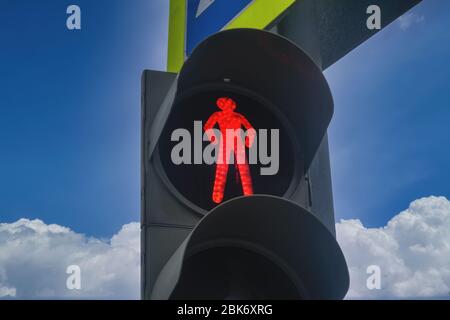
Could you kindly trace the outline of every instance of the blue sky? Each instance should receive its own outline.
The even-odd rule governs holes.
[[[330,130],[330,143],[336,218],[360,218],[366,226],[375,227],[383,226],[392,215],[406,208],[411,201],[431,195],[450,197],[450,171],[448,167],[450,160],[450,60],[450,2],[438,0],[425,0],[401,19],[379,33],[326,71],[335,101],[335,113]]]
[[[39,218],[49,223],[56,223],[68,226],[80,232],[98,236],[110,236],[126,223],[139,220],[140,160],[140,75],[145,68],[162,70],[165,66],[168,6],[166,1],[76,0],[82,11],[82,31],[70,31],[66,29],[66,8],[72,2],[62,1],[2,1],[0,37],[1,44],[0,57],[0,90],[1,94],[0,121],[0,220],[4,222],[14,221],[22,217]]]
[[[24,217],[41,219],[48,223],[56,223],[90,235],[109,237],[129,221],[139,221],[140,129],[140,75],[143,69],[164,70],[166,54],[168,1],[164,0],[90,0],[75,0],[82,10],[82,31],[67,31],[65,10],[70,3],[65,1],[1,0],[0,21],[0,210],[0,222],[11,222]],[[335,100],[335,114],[330,130],[330,140],[336,219],[360,218],[367,226],[381,226],[415,199],[431,195],[449,196],[450,160],[449,144],[450,94],[450,1],[425,0],[408,19],[391,25],[326,71]]]

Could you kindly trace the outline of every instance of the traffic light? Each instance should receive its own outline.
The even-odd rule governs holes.
[[[179,74],[145,71],[143,76],[142,161],[142,294],[144,298],[161,299],[342,299],[348,290],[349,278],[345,260],[333,234],[307,209],[305,175],[321,143],[333,114],[333,101],[329,87],[321,71],[301,49],[285,38],[269,32],[252,29],[235,29],[215,34],[200,44],[186,61]]]

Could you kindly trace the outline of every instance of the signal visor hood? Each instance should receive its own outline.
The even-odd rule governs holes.
[[[273,106],[281,117],[286,120],[296,139],[295,144],[299,147],[298,155],[307,170],[324,136],[333,114],[333,101],[331,92],[322,71],[304,51],[288,39],[270,32],[254,29],[232,29],[212,35],[199,45],[185,63],[179,74],[176,103],[188,95],[221,89],[228,88],[264,101]]]
[[[343,299],[349,286],[349,276],[344,256],[333,235],[307,210],[288,200],[272,196],[257,195],[232,199],[215,208],[203,218],[191,234],[177,250],[162,270],[153,289],[152,299]]]

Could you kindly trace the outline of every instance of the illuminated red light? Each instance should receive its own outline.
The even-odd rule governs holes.
[[[249,166],[245,156],[245,146],[250,148],[253,141],[252,137],[245,139],[245,145],[238,137],[234,136],[234,141],[228,143],[232,143],[232,147],[227,148],[227,140],[226,130],[239,130],[243,127],[247,130],[254,128],[247,119],[241,114],[233,111],[238,107],[233,99],[226,97],[222,97],[216,100],[217,106],[223,111],[218,111],[212,114],[203,127],[205,131],[213,129],[217,123],[221,133],[220,141],[216,141],[216,137],[212,134],[209,138],[212,143],[219,143],[219,152],[212,195],[212,200],[216,203],[222,203],[227,179],[228,167],[228,161],[233,151],[237,169],[238,170],[244,195],[253,195],[253,190],[252,181]],[[245,161],[237,161],[237,159],[242,159]]]

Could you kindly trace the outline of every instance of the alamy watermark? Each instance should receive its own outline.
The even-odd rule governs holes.
[[[260,175],[276,175],[279,170],[280,159],[279,152],[279,140],[280,138],[279,129],[262,129],[256,130],[252,128],[246,130],[240,129],[227,129],[222,131],[214,128],[205,130],[202,121],[194,121],[193,136],[188,129],[183,128],[179,128],[173,131],[171,137],[171,142],[179,142],[172,148],[171,155],[171,159],[173,163],[177,165],[186,164],[206,164],[210,165],[215,164],[261,164]],[[204,149],[203,142],[211,142]],[[269,140],[270,142],[270,150],[269,149]]]
[[[371,265],[367,267],[366,272],[369,276],[366,281],[366,285],[367,289],[372,290],[380,290],[381,288],[381,268],[377,265]]]
[[[71,265],[67,267],[66,272],[69,275],[66,280],[66,288],[69,290],[81,290],[81,270],[80,266],[76,265]]]
[[[71,5],[67,7],[66,12],[69,16],[67,18],[66,22],[66,26],[68,30],[81,30],[81,10],[79,6],[77,5]]]

